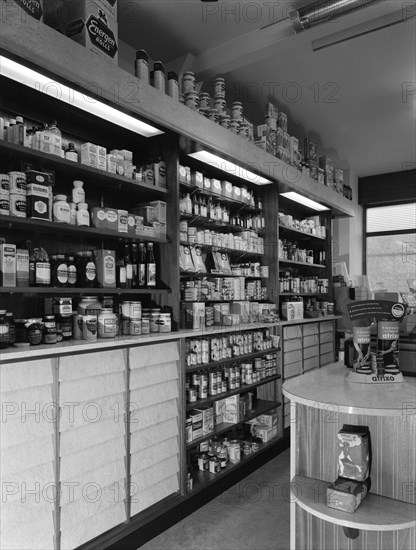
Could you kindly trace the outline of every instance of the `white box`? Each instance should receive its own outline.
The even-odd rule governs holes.
[[[81,145],[80,154],[80,163],[94,168],[98,168],[98,145],[88,142]]]
[[[299,302],[283,302],[282,307],[282,319],[287,320],[303,319],[303,301]]]
[[[16,245],[7,243],[2,243],[0,246],[0,286],[5,287],[16,287]]]

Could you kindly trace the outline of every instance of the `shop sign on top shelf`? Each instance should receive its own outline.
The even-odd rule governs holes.
[[[6,20],[7,16],[15,16],[19,14],[21,15],[27,14],[39,21],[43,21],[43,0],[4,0],[7,6],[5,8],[3,22]]]
[[[356,302],[346,305],[351,321],[356,324],[353,328],[354,336],[348,348],[353,352],[352,365],[349,351],[346,354],[347,366],[352,366],[354,370],[347,375],[347,380],[358,383],[371,384],[399,383],[403,381],[403,376],[399,368],[399,321],[403,319],[405,312],[405,306],[401,303],[379,300]],[[374,319],[378,322],[377,333],[377,349],[372,351],[371,344],[370,326],[362,326],[362,322],[368,319]]]

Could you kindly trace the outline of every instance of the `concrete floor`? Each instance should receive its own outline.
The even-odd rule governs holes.
[[[290,476],[289,448],[269,462],[210,502],[141,547],[141,550],[289,550],[290,509],[288,496]]]

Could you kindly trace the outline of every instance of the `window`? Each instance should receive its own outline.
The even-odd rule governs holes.
[[[366,231],[365,235],[366,257],[366,271],[372,291],[409,292],[409,282],[415,281],[416,277],[416,203],[407,203],[405,204],[366,208]]]

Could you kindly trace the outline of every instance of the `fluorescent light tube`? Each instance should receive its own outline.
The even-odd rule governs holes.
[[[330,209],[322,205],[295,192],[286,192],[284,193],[280,193],[280,195],[285,197],[317,211],[324,211]]]
[[[1,75],[72,106],[115,124],[145,137],[152,137],[158,135],[165,133],[164,132],[106,104],[98,100],[69,87],[61,82],[55,81],[37,72],[7,58],[0,55],[0,75]]]
[[[238,177],[253,184],[262,185],[270,184],[273,182],[236,164],[220,157],[207,151],[203,150],[187,155],[227,173]]]

